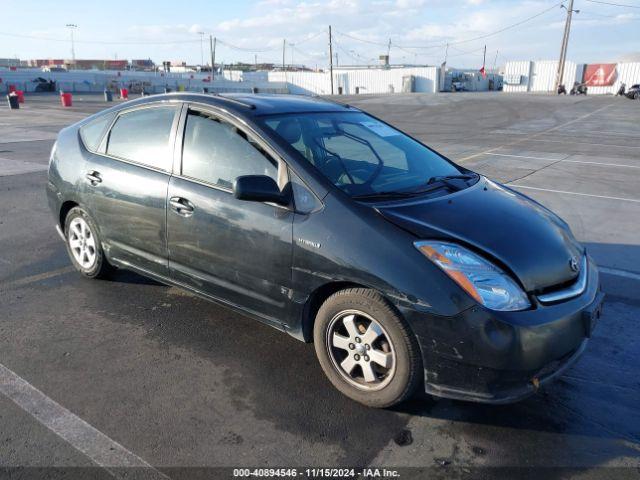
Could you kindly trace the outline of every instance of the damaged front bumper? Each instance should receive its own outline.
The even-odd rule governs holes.
[[[558,376],[575,362],[584,351],[597,321],[601,314],[604,295],[600,290],[597,267],[589,259],[587,287],[580,296],[551,305],[536,304],[531,310],[516,312],[498,312],[476,306],[453,317],[443,317],[427,314],[411,309],[403,311],[419,341],[422,353],[426,393],[436,396],[471,401],[496,404],[512,403],[535,393],[539,387]]]

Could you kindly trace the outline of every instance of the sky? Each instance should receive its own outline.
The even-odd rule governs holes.
[[[20,2],[0,0],[3,21],[0,27],[0,58],[71,58],[70,23],[78,26],[74,29],[76,58],[102,59],[107,58],[129,59],[150,58],[157,62],[165,60],[183,60],[191,64],[210,61],[209,34],[217,38],[216,62],[281,62],[284,42],[286,62],[321,68],[328,66],[328,26],[332,25],[334,49],[338,65],[376,64],[379,55],[387,53],[389,39],[391,62],[439,65],[447,54],[449,66],[480,67],[486,45],[486,66],[502,65],[509,60],[542,60],[558,58],[566,12],[559,1],[547,0],[264,0],[190,0],[181,2],[158,0],[91,2],[74,0],[51,2],[24,0]],[[573,19],[568,59],[580,63],[601,62],[640,59],[640,0],[603,0],[628,6],[614,6],[587,0],[575,0],[573,8],[581,11]]]

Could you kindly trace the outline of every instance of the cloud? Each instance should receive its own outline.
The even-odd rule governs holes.
[[[456,54],[456,64],[477,63],[477,53],[464,54],[488,46],[488,50],[500,50],[502,59],[555,58],[560,39],[557,33],[564,25],[564,11],[559,8],[551,10],[540,17],[499,34],[469,42],[456,43],[493,32],[537,14],[551,6],[550,0],[524,0],[517,2],[502,0],[464,0],[460,2],[441,0],[257,0],[242,10],[242,14],[229,14],[225,17],[196,17],[198,23],[186,23],[130,26],[119,37],[128,40],[188,42],[183,47],[159,50],[162,55],[183,56],[199,60],[199,47],[195,48],[188,41],[197,42],[200,30],[220,38],[218,57],[226,61],[236,60],[253,61],[253,50],[257,50],[259,60],[281,63],[282,40],[296,44],[293,49],[287,47],[287,62],[291,52],[297,62],[305,61],[311,64],[327,62],[327,26],[332,24],[334,35],[334,48],[343,62],[362,63],[385,53],[388,40],[392,40],[391,61],[439,64],[444,56],[444,43],[452,43],[451,55]],[[590,16],[585,13],[574,16],[576,29],[593,27],[622,28],[639,18],[634,12],[600,17]],[[233,45],[247,50],[235,49]]]

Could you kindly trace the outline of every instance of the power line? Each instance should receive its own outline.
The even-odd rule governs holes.
[[[516,23],[512,24],[490,33],[482,35],[472,38],[460,41],[453,42],[449,42],[449,45],[456,44],[468,43],[473,41],[482,39],[499,34],[503,32],[511,29],[521,25],[535,19],[560,6],[564,2],[559,2],[544,10],[536,14],[526,18]]]
[[[560,6],[564,2],[559,2],[535,14],[515,23],[506,26],[495,31],[467,39],[450,42],[412,46],[392,44],[392,46],[403,49],[429,49],[446,47],[447,43],[450,45],[456,45],[467,43],[497,35],[506,31],[514,28],[537,18]],[[335,31],[339,34],[357,41],[374,45],[387,47],[388,43],[379,42],[360,38],[343,32]],[[587,0],[590,1],[597,1],[595,0]]]
[[[601,4],[620,7],[629,8],[633,8],[640,9],[640,5],[636,5],[622,4],[604,1],[602,0],[584,0],[591,3]]]
[[[94,44],[117,45],[164,45],[179,44],[198,43],[200,40],[187,40],[165,41],[155,41],[151,42],[147,41],[103,41],[81,40],[75,40],[75,44]],[[68,39],[64,39],[21,34],[17,34],[4,32],[0,32],[0,35],[12,37],[59,42],[68,42]]]
[[[222,40],[218,38],[218,42],[234,50],[245,52],[254,53],[264,53],[268,52],[279,51],[281,47],[269,48],[261,48],[241,47]]]
[[[150,46],[159,45],[190,44],[194,44],[201,43],[201,39],[197,39],[164,41],[150,41],[138,40],[116,41],[84,40],[79,40],[75,39],[75,44],[117,45],[146,45]],[[223,40],[218,37],[217,41],[225,46],[234,50],[252,53],[262,53],[278,51],[280,47],[274,48],[262,48],[242,47]],[[68,43],[68,39],[38,36],[34,35],[10,33],[6,32],[0,32],[0,36],[4,36],[53,42],[57,42]],[[322,31],[314,35],[297,43],[301,44],[318,36],[324,32]]]
[[[322,30],[310,36],[305,39],[295,42],[296,45],[300,45],[318,37],[321,35],[325,34],[327,32],[324,30]]]
[[[448,56],[449,58],[462,56],[467,55],[477,54],[480,55],[479,51],[480,52],[483,52],[485,48],[484,46],[477,49],[469,51],[463,51],[454,47],[451,47],[461,53],[453,54],[454,55],[449,54]]]

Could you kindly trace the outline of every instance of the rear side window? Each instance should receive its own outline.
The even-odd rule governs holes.
[[[245,133],[233,125],[214,116],[203,112],[190,111],[188,115],[185,130],[183,148],[182,175],[226,188],[231,188],[235,179],[242,175],[266,175],[278,181],[278,170],[276,161],[256,143],[251,140]]]
[[[86,148],[91,151],[97,151],[100,145],[104,133],[115,115],[115,113],[103,115],[92,121],[80,128],[80,134],[83,142]]]
[[[107,149],[107,154],[159,169],[170,170],[172,152],[169,143],[176,107],[152,107],[138,110],[120,115],[116,121],[109,134]]]

